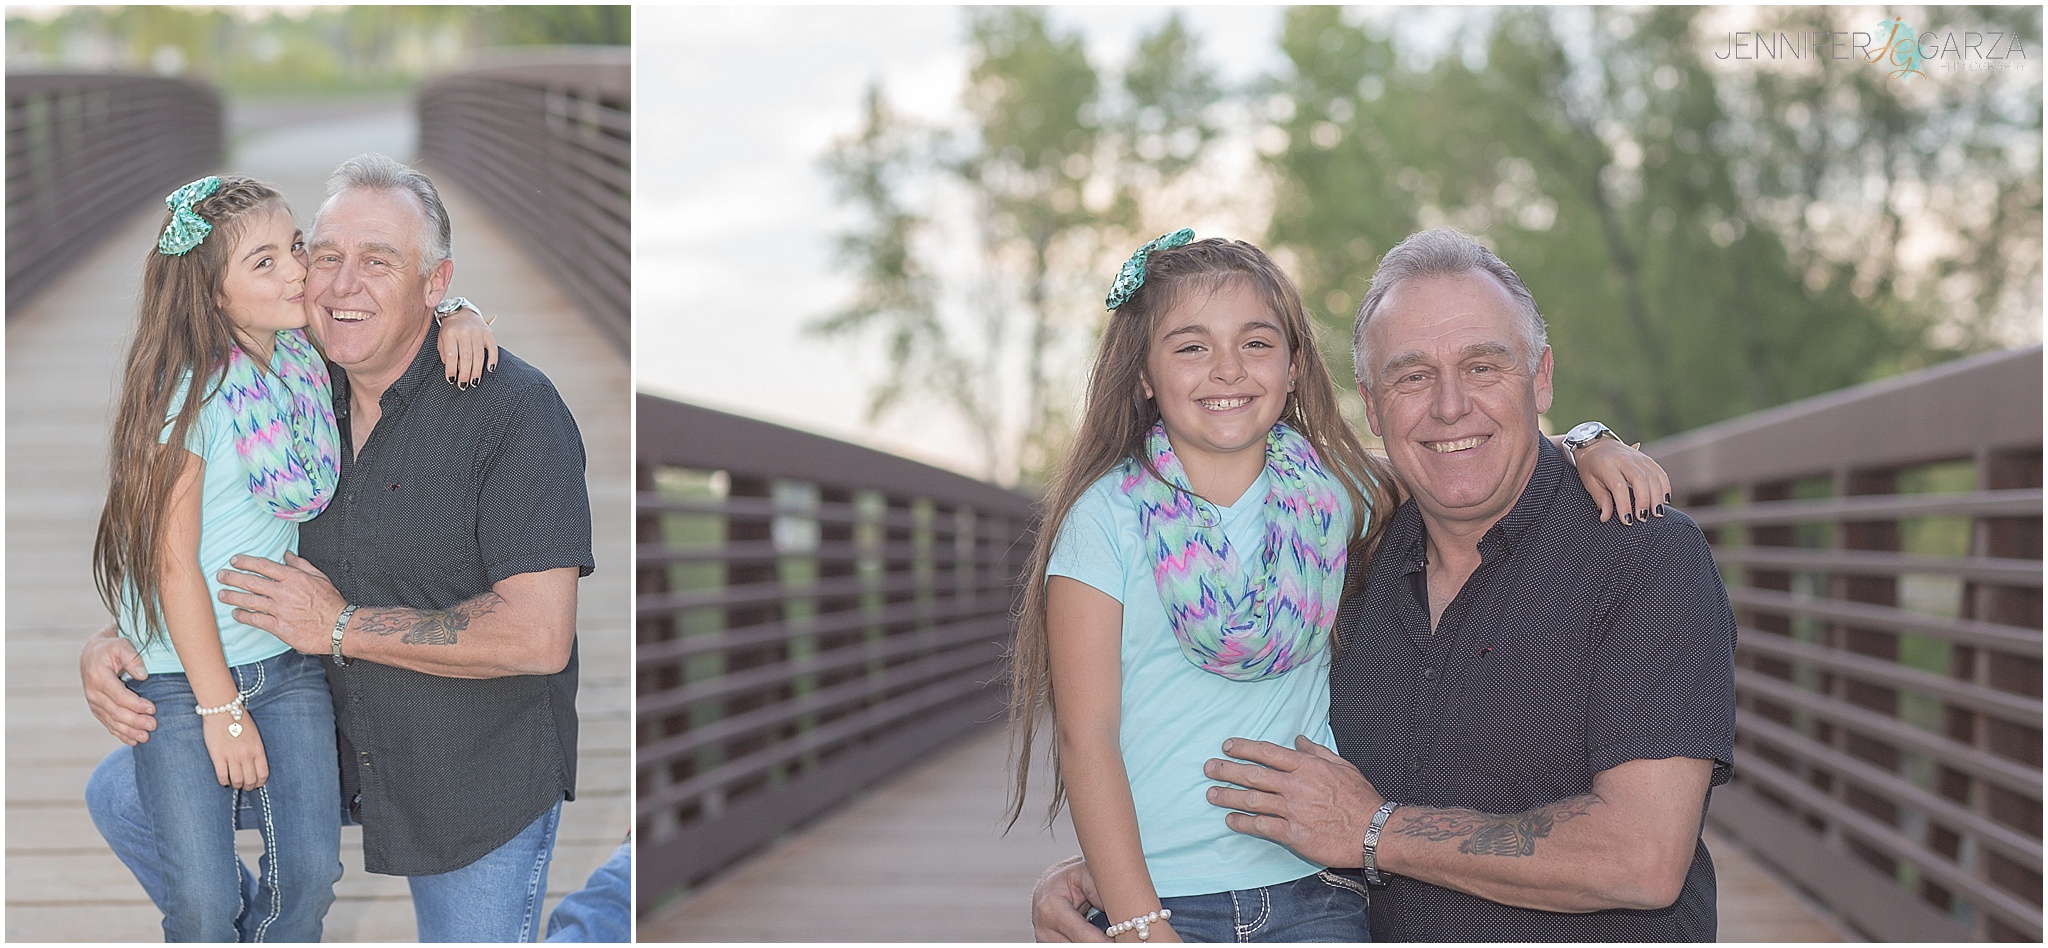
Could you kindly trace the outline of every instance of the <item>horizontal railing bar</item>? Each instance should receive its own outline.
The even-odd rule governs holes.
[[[1845,806],[1842,802],[1804,783],[1797,776],[1763,759],[1750,759],[1742,765],[1743,776],[1796,801],[1819,814],[1840,829],[1860,835],[1886,854],[1912,862],[1922,873],[1937,877],[1945,887],[1954,889],[1979,906],[1999,912],[2028,930],[2039,931],[2042,923],[2041,908],[2027,904],[1992,885],[1880,821]],[[1899,897],[1910,898],[1915,896],[1902,890]],[[1840,858],[1852,858],[1844,852]]]
[[[1737,732],[1747,732],[1752,738],[1772,744],[1809,766],[1815,766],[1855,781],[1865,790],[1890,802],[1913,808],[1976,839],[1981,844],[1997,850],[2034,871],[2040,871],[2043,860],[2042,842],[2018,831],[1996,823],[1958,803],[1921,788],[1910,781],[1778,723],[1753,716],[1738,718]]]
[[[885,688],[871,675],[834,684],[805,695],[713,721],[639,748],[643,761],[668,761],[713,747],[745,735],[796,722],[806,716],[817,715],[860,704],[881,691],[905,688],[917,689],[943,677],[963,675],[978,669],[992,671],[999,661],[995,654],[977,658],[968,650],[956,649],[885,670],[893,681]]]
[[[1891,629],[1934,637],[1959,644],[1985,648],[2038,659],[2043,654],[2041,630],[1973,620],[1934,616],[1886,606],[1817,597],[1749,586],[1730,586],[1728,592],[1732,603],[1740,608],[1804,615],[1850,625]]]
[[[941,585],[913,572],[883,572],[879,580],[860,575],[825,578],[803,586],[788,584],[780,580],[727,586],[707,590],[640,594],[636,601],[636,612],[643,616],[665,615],[700,608],[757,606],[797,599],[851,599],[870,594],[890,595],[926,593],[938,599],[951,594],[952,584]]]
[[[1887,576],[1912,575],[1954,575],[1974,582],[2021,587],[2042,587],[2042,561],[1985,557],[1947,557],[1885,552],[1800,548],[1751,545],[1742,546],[1724,545],[1714,548],[1714,557],[1719,564],[1815,573]]]
[[[873,626],[887,627],[922,620],[944,623],[977,616],[1008,615],[1012,587],[1003,586],[988,594],[943,599],[926,609],[925,604],[913,601],[890,604],[877,612],[850,610],[822,613],[800,625],[786,619],[675,638],[658,642],[642,642],[636,648],[636,666],[644,671],[675,665],[702,655],[782,644],[801,638],[827,637]]]
[[[1951,704],[2031,727],[2039,728],[2043,709],[2040,701],[1929,673],[1880,659],[1846,653],[1751,629],[1741,629],[1738,639],[1738,652],[1758,653],[1788,661],[1809,664],[1868,682],[1888,684],[1943,699]]]
[[[2041,515],[2043,491],[2039,488],[1984,491],[1967,494],[1918,494],[1862,496],[1816,500],[1773,501],[1685,508],[1685,513],[1702,527],[1778,525],[1817,522],[1867,522],[1941,516],[1999,517]]]
[[[712,790],[731,785],[759,773],[866,734],[884,731],[894,722],[958,700],[980,690],[983,684],[972,680],[953,679],[939,686],[905,695],[901,699],[840,718],[789,741],[773,744],[754,754],[728,762],[712,770],[650,794],[640,794],[639,812],[642,816],[661,812]]]
[[[695,705],[771,688],[779,688],[807,676],[817,676],[910,655],[947,652],[995,642],[1001,635],[990,636],[989,628],[1004,628],[1001,618],[994,621],[968,620],[920,632],[816,653],[797,660],[783,660],[728,673],[668,690],[642,695],[637,703],[636,716],[642,718],[661,717]]]
[[[786,561],[805,561],[826,564],[854,564],[872,556],[886,564],[897,563],[908,564],[927,559],[940,569],[952,564],[976,562],[975,553],[986,553],[985,560],[998,563],[1002,558],[989,551],[970,548],[963,554],[954,544],[942,540],[924,545],[910,540],[871,544],[848,541],[820,542],[807,549],[782,549],[772,540],[729,541],[723,544],[698,547],[671,547],[653,544],[642,544],[636,548],[636,567],[642,569],[658,568],[674,564],[716,562],[753,565]]]
[[[722,516],[728,519],[765,520],[785,516],[834,525],[879,525],[885,528],[916,529],[920,526],[917,516],[909,507],[898,504],[886,507],[881,517],[871,517],[863,506],[851,503],[824,503],[802,508],[786,506],[766,497],[732,497],[713,499],[667,497],[651,490],[637,493],[637,508],[642,515],[653,513],[705,514]],[[929,528],[953,530],[948,522],[956,511],[963,509],[974,511],[976,523],[972,534],[1005,539],[1011,536],[1000,529],[991,530],[990,520],[1012,530],[1020,528],[1030,520],[1030,512],[1014,501],[1004,497],[1004,507],[981,507],[965,504],[936,506],[929,522]],[[827,483],[810,476],[793,474],[774,476],[814,483]],[[915,492],[905,495],[915,500]]]
[[[1946,766],[2018,793],[2038,798],[2043,794],[2043,771],[1916,727],[1904,721],[1821,694],[1747,668],[1738,668],[1735,681],[1737,693],[1796,708],[1848,730],[1860,732],[1869,740],[1873,734],[1898,747],[1915,751]]]

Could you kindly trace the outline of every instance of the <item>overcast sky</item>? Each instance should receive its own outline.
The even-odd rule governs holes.
[[[862,420],[866,393],[884,366],[877,350],[848,339],[829,342],[803,337],[800,325],[845,304],[853,284],[831,269],[832,236],[851,221],[836,208],[817,161],[835,139],[857,131],[864,88],[878,77],[897,108],[933,119],[955,112],[967,68],[964,15],[956,7],[640,8],[636,10],[635,360],[639,387],[644,391],[844,438],[967,472],[975,465],[951,420],[897,416],[872,429]],[[1232,83],[1274,69],[1281,12],[1277,8],[1195,7],[1181,13],[1202,39],[1204,54]],[[1169,11],[1158,7],[1052,8],[1055,25],[1081,27],[1096,66],[1118,66],[1139,34],[1161,23]]]

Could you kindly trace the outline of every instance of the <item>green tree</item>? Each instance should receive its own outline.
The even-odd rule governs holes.
[[[1992,314],[2040,291],[2039,86],[1958,75],[1931,93],[1844,63],[1812,70],[1715,70],[1697,10],[1510,10],[1470,20],[1447,54],[1428,61],[1401,57],[1389,32],[1350,21],[1333,7],[1289,10],[1281,43],[1291,68],[1273,81],[1277,106],[1266,117],[1286,138],[1268,159],[1281,191],[1271,238],[1298,259],[1307,300],[1321,304],[1342,339],[1377,257],[1403,236],[1424,226],[1453,225],[1478,234],[1521,271],[1544,309],[1562,363],[1555,410],[1567,417],[1601,416],[1650,438],[1906,369],[1990,342]],[[1915,226],[1960,237],[1951,253],[1916,256],[1900,243],[1897,215],[1907,195],[1942,189],[1944,174],[1959,182],[1956,206],[1925,207]],[[1822,29],[1827,11],[1790,11],[1754,26],[1760,32]],[[1984,14],[2035,23],[2039,10]],[[1961,292],[1978,309],[1963,314],[1950,305]],[[1929,150],[1929,139],[1961,142]]]
[[[871,418],[922,400],[952,412],[977,441],[987,476],[1007,483],[1040,472],[1064,439],[1061,405],[1078,376],[1079,347],[1100,327],[1106,255],[1130,252],[1150,194],[1197,166],[1219,132],[1211,108],[1222,94],[1192,49],[1192,38],[1176,16],[1143,38],[1110,95],[1078,32],[1057,30],[1038,8],[987,8],[968,12],[971,63],[961,101],[967,118],[956,127],[925,127],[894,112],[877,88],[868,90],[862,129],[835,144],[822,163],[841,200],[857,210],[862,222],[840,238],[840,261],[859,281],[854,301],[811,325],[821,336],[878,338],[888,359],[887,375],[869,392]]]
[[[468,49],[493,46],[557,44],[624,45],[630,42],[629,6],[516,6],[476,7],[422,6],[271,9],[258,15],[204,7],[141,6],[69,8],[48,17],[13,14],[6,20],[9,66],[32,64],[38,68],[114,68],[150,71],[163,67],[211,82],[231,94],[397,91],[428,74],[460,66]],[[67,49],[111,51],[113,62],[68,63]]]

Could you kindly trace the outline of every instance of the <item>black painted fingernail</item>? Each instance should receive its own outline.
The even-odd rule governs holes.
[[[1672,496],[1668,491],[1664,495],[1664,499],[1667,503],[1672,500]]]
[[[447,381],[451,384],[455,384],[457,380],[454,376],[448,376]]]

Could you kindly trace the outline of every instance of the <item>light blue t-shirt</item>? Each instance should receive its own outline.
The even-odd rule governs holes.
[[[197,557],[206,582],[229,668],[272,657],[289,650],[288,644],[263,630],[233,620],[234,607],[220,601],[218,595],[224,587],[215,577],[235,555],[245,554],[282,562],[286,551],[297,552],[298,523],[277,517],[252,496],[236,447],[226,399],[216,392],[203,403],[187,434],[186,449],[205,461],[201,500],[201,533]],[[140,649],[145,668],[150,674],[185,671],[169,639],[168,628],[161,625],[149,647]],[[140,608],[129,596],[117,623],[121,632],[139,645],[145,628]],[[173,418],[180,409],[190,374],[189,369],[181,379],[168,411]],[[171,431],[168,420],[159,438],[167,441]]]
[[[1094,482],[1083,494],[1058,531],[1047,575],[1075,578],[1122,603],[1120,746],[1136,809],[1144,857],[1158,896],[1173,897],[1261,887],[1303,878],[1325,867],[1303,860],[1279,844],[1230,830],[1224,821],[1228,811],[1207,802],[1206,788],[1219,785],[1201,772],[1206,760],[1223,757],[1222,742],[1231,737],[1258,739],[1290,747],[1298,734],[1334,749],[1329,719],[1329,650],[1323,649],[1308,662],[1272,679],[1244,683],[1206,672],[1187,660],[1173,635],[1143,542],[1137,510],[1121,490],[1121,471],[1115,470]],[[1271,487],[1264,472],[1233,505],[1219,508],[1229,543],[1245,557],[1263,543],[1261,508]],[[1349,497],[1340,493],[1340,522],[1350,517]]]

